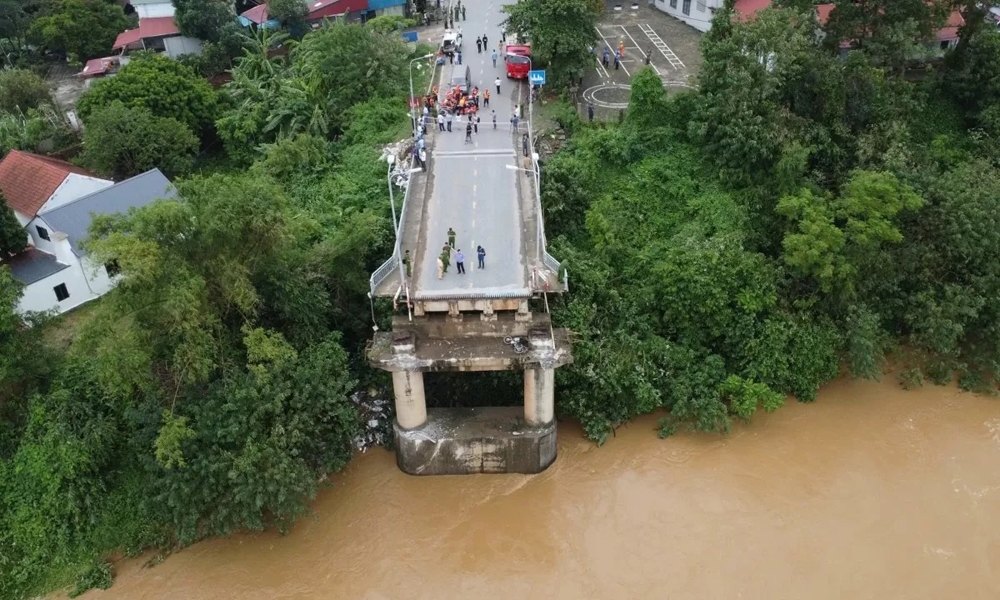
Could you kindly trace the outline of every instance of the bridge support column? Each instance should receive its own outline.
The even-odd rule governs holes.
[[[422,426],[427,420],[427,413],[423,377],[423,373],[418,371],[394,371],[392,374],[396,413],[396,419],[401,429],[412,429]]]
[[[541,426],[551,423],[554,418],[554,369],[540,369],[525,369],[524,374],[524,417],[528,424],[534,426]]]

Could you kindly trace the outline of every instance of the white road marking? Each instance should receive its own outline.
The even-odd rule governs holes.
[[[613,61],[616,49],[609,44],[606,37],[602,33],[598,28],[597,32],[604,42],[606,46],[610,49],[611,55],[611,60]],[[627,77],[630,77],[630,74],[624,64],[620,64],[621,68],[624,70]]]
[[[440,151],[435,155],[439,158],[465,158],[486,157],[490,158],[495,157],[516,156],[516,152],[512,150],[494,149],[486,149],[484,150],[462,151]]]
[[[668,61],[675,70],[685,68],[685,65],[653,29],[652,27],[642,22],[639,26],[640,30],[652,41],[654,45]]]
[[[654,70],[654,71],[658,76],[662,75],[656,65],[652,63],[650,57],[641,49],[636,41],[629,33],[624,25],[620,27],[623,31],[636,46],[642,56],[647,59],[650,59],[648,63]]]

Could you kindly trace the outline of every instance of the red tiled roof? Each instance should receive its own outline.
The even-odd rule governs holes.
[[[140,39],[145,39],[176,35],[181,33],[175,22],[174,17],[156,17],[154,18],[144,18],[139,20]]]
[[[0,189],[9,207],[29,217],[34,217],[38,211],[70,174],[93,176],[86,171],[64,161],[12,149],[0,163]]]
[[[771,0],[737,0],[735,4],[734,8],[741,21],[747,21],[758,11],[768,7],[771,3]]]
[[[127,30],[119,34],[114,42],[113,49],[120,49],[137,42],[141,39],[140,28]]]
[[[268,12],[266,4],[260,4],[240,14],[240,16],[254,23],[263,24],[269,20]]]
[[[157,17],[153,18],[144,18],[139,20],[139,28],[127,30],[118,35],[118,36],[112,48],[116,50],[138,42],[143,39],[146,39],[176,35],[180,33],[173,17]]]
[[[820,24],[824,25],[828,22],[830,14],[836,5],[832,3],[822,4],[815,7],[818,14],[818,20]]]

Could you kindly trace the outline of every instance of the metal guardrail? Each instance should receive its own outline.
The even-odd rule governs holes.
[[[370,290],[373,296],[375,295],[375,291],[380,284],[390,275],[397,265],[397,258],[394,251],[392,256],[381,265],[370,277]]]
[[[559,261],[557,260],[546,251],[544,251],[543,258],[543,262],[545,265],[547,267],[557,274],[558,274],[561,265]]]
[[[388,260],[379,267],[370,277],[370,290],[373,296],[377,288],[381,285],[384,280],[392,274],[394,268],[398,268],[398,262],[400,257],[402,241],[405,235],[405,217],[413,186],[414,188],[412,177],[407,182],[403,201],[399,216],[399,227],[393,249],[393,253]],[[411,156],[406,170],[413,169],[413,160]]]

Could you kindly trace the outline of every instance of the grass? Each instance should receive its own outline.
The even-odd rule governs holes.
[[[43,325],[42,334],[47,344],[59,351],[64,351],[68,349],[81,327],[93,317],[100,299],[97,299],[75,308],[54,318]]]

